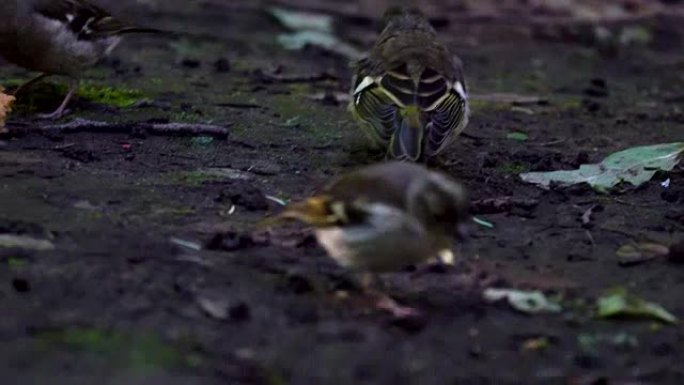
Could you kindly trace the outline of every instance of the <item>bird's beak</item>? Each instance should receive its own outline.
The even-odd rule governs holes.
[[[291,221],[299,221],[314,227],[323,227],[332,223],[331,215],[329,207],[329,198],[324,196],[319,197],[313,197],[301,202],[295,203],[287,206],[283,212],[277,215],[266,218],[257,224],[257,228],[261,229]]]

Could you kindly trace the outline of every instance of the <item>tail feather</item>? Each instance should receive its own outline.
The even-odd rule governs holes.
[[[423,127],[418,118],[411,113],[407,113],[403,117],[392,138],[389,148],[388,156],[395,159],[415,162],[419,160],[422,154],[423,142],[424,134]]]

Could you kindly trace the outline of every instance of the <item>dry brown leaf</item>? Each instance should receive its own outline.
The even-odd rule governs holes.
[[[4,132],[4,127],[6,115],[11,111],[11,107],[15,99],[13,96],[7,95],[3,93],[3,89],[0,85],[0,132]]]

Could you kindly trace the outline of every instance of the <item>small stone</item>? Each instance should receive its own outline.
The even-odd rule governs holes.
[[[232,203],[232,204],[244,207],[247,211],[263,211],[268,209],[269,207],[268,201],[263,193],[257,188],[247,183],[237,181],[230,184],[230,186],[224,189],[215,200],[220,203]]]
[[[227,58],[220,58],[214,62],[214,68],[216,72],[222,73],[226,73],[231,71],[231,65]]]
[[[228,314],[231,320],[235,322],[243,322],[251,320],[251,312],[249,306],[244,302],[239,302],[229,307]]]
[[[188,58],[184,58],[181,62],[181,65],[187,68],[194,69],[200,67],[201,63],[199,60],[195,59]]]
[[[236,232],[229,232],[225,233],[217,233],[206,243],[205,248],[209,250],[235,251],[249,247],[253,245],[251,238],[243,234],[240,234]]]
[[[390,320],[389,325],[396,327],[410,334],[416,334],[422,331],[427,325],[427,320],[424,316],[420,315],[414,315],[416,316],[394,317]]]
[[[14,278],[12,281],[12,285],[15,291],[19,293],[26,293],[30,291],[31,289],[30,284],[27,279],[21,278]]]
[[[679,193],[676,191],[668,190],[661,192],[661,199],[669,203],[676,203],[679,199]]]
[[[676,244],[675,244],[670,247],[670,251],[668,255],[668,260],[673,263],[682,264],[684,264],[684,241],[682,241]]]

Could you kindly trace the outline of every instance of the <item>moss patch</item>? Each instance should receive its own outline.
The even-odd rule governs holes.
[[[23,268],[28,264],[26,260],[24,258],[18,257],[9,257],[7,260],[7,266],[12,270],[19,270]]]
[[[142,92],[138,90],[121,87],[111,87],[85,83],[81,83],[78,93],[79,96],[94,102],[122,108],[123,107],[128,107],[139,101],[144,96]]]
[[[515,175],[527,172],[529,171],[529,165],[524,164],[515,162],[513,163],[507,163],[497,168],[502,173]]]
[[[136,369],[170,368],[184,365],[189,366],[196,366],[200,360],[194,355],[183,354],[180,350],[166,344],[154,335],[131,335],[94,329],[69,329],[59,331],[43,333],[39,337],[42,346],[47,349],[62,348],[70,349],[83,354],[93,354],[104,357],[116,365]]]

